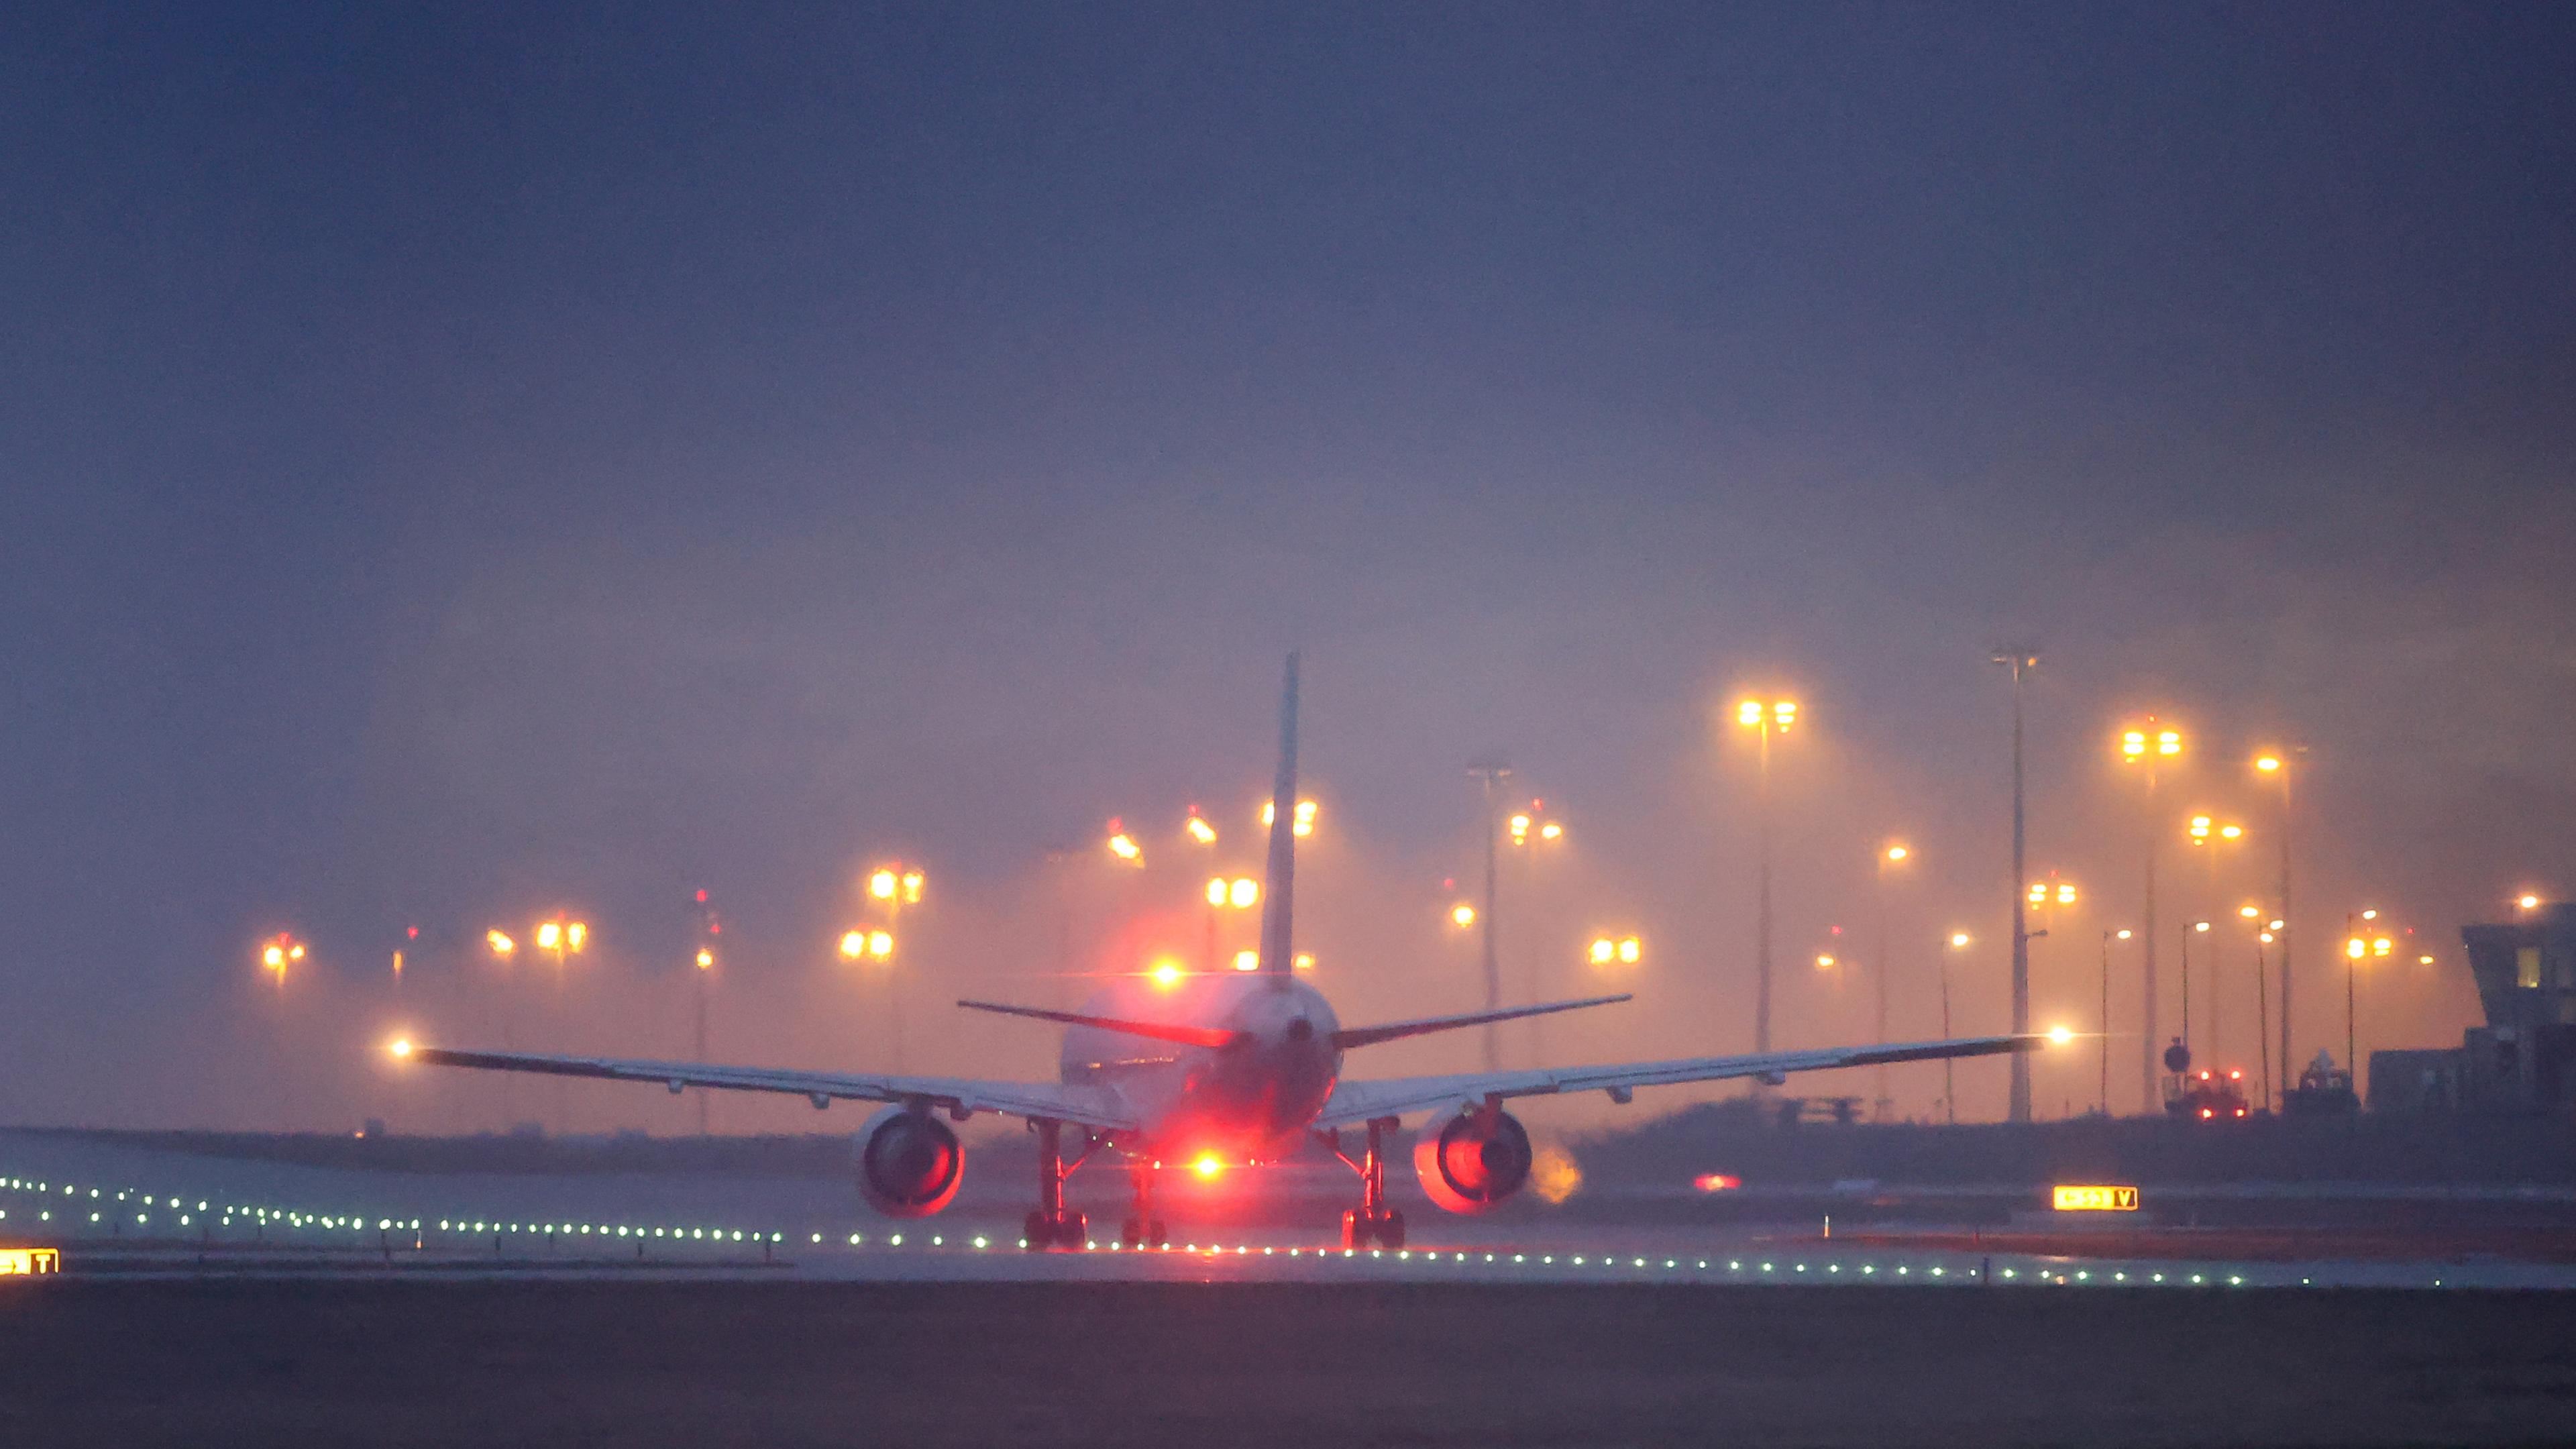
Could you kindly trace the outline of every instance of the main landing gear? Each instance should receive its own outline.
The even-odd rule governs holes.
[[[1155,1167],[1149,1159],[1131,1165],[1130,1173],[1135,1199],[1135,1211],[1122,1222],[1118,1241],[1128,1248],[1162,1247],[1168,1245],[1168,1230],[1163,1220],[1154,1215],[1153,1190]]]
[[[1064,1208],[1062,1190],[1064,1179],[1081,1166],[1096,1146],[1096,1140],[1087,1141],[1082,1153],[1070,1165],[1064,1162],[1061,1151],[1061,1123],[1041,1118],[1033,1123],[1039,1137],[1039,1206],[1024,1219],[1025,1246],[1033,1252],[1054,1247],[1079,1249],[1086,1243],[1087,1221],[1084,1214]]]
[[[1343,1214],[1341,1243],[1346,1250],[1376,1245],[1389,1249],[1401,1249],[1405,1242],[1405,1225],[1402,1213],[1385,1205],[1382,1132],[1398,1124],[1395,1118],[1370,1119],[1363,1158],[1355,1163],[1341,1150],[1338,1132],[1319,1134],[1335,1156],[1359,1173],[1363,1187],[1363,1204]]]

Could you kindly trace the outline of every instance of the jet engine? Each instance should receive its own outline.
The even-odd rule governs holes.
[[[896,1218],[924,1217],[941,1211],[954,1199],[962,1182],[963,1146],[951,1127],[928,1112],[897,1106],[880,1111],[857,1135],[857,1179],[862,1194],[878,1211]]]
[[[1414,1163],[1421,1185],[1435,1204],[1452,1213],[1473,1214],[1489,1211],[1524,1186],[1532,1169],[1533,1153],[1525,1130],[1514,1117],[1497,1109],[1470,1109],[1444,1121],[1426,1126],[1415,1140]]]

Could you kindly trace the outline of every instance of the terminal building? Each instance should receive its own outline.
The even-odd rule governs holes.
[[[2526,921],[2466,926],[2461,933],[2487,1025],[2469,1030],[2461,1047],[2444,1050],[2391,1050],[2371,1053],[2368,1077],[2370,1110],[2400,1114],[2564,1114],[2576,1110],[2576,902],[2548,906]]]

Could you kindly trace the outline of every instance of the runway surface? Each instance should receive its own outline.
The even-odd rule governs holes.
[[[2436,1243],[2308,1257],[2272,1238],[2251,1252],[2244,1233],[2162,1234],[2149,1241],[1937,1232],[1824,1236],[1824,1226],[1655,1226],[1527,1217],[1455,1219],[1418,1204],[1406,1249],[1339,1249],[1330,1199],[1318,1201],[1311,1226],[1195,1227],[1176,1212],[1170,1249],[1143,1253],[1116,1248],[1104,1220],[1083,1252],[1023,1253],[1015,1204],[1001,1196],[923,1222],[890,1222],[867,1213],[848,1186],[827,1180],[650,1175],[422,1174],[322,1169],[136,1148],[70,1134],[0,1132],[0,1241],[57,1242],[73,1275],[373,1274],[463,1276],[728,1275],[832,1281],[1108,1281],[1813,1284],[1829,1286],[2288,1289],[2370,1288],[2563,1290],[2576,1288],[2576,1264]]]
[[[64,1279],[13,1284],[0,1297],[0,1443],[39,1445],[957,1445],[1406,1445],[2495,1444],[2555,1442],[2576,1434],[2576,1362],[2567,1355],[2573,1299],[2540,1293],[1897,1292],[1754,1286],[1702,1292],[1652,1285],[1019,1283],[128,1281]]]

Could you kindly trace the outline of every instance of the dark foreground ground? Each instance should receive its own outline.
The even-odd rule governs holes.
[[[939,1285],[471,1282],[106,1282],[61,1279],[0,1285],[0,1445],[865,1445],[2366,1444],[2537,1443],[2576,1440],[2576,1303],[2561,1295],[2120,1293],[2116,1291],[1463,1286]]]

